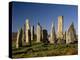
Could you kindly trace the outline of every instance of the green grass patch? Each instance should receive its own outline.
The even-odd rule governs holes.
[[[67,44],[61,45],[59,45],[49,44],[45,46],[43,43],[33,43],[32,46],[28,46],[17,48],[19,49],[13,48],[12,51],[12,57],[15,58],[24,58],[35,57],[39,57],[50,56],[54,56],[67,55],[73,55],[78,54],[78,45],[76,44],[71,44],[65,45]]]

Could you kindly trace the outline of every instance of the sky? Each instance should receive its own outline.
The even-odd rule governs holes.
[[[12,32],[17,32],[18,30],[19,29],[24,26],[26,20],[27,18],[30,22],[30,26],[33,26],[33,24],[36,32],[36,27],[38,23],[39,22],[42,27],[43,28],[47,30],[49,34],[51,30],[51,24],[53,23],[55,27],[55,31],[57,32],[58,20],[58,16],[63,16],[63,25],[64,23],[63,28],[63,32],[68,30],[69,27],[72,22],[74,23],[74,26],[76,30],[77,33],[78,31],[78,7],[74,5],[63,5],[59,4],[61,5],[57,4],[50,4],[36,3],[21,2],[13,2],[12,5]]]

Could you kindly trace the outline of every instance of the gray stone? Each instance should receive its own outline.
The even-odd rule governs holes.
[[[63,16],[59,16],[58,19],[58,27],[57,36],[59,39],[63,39]]]
[[[25,45],[25,31],[23,26],[22,31],[22,45]]]
[[[59,16],[58,19],[58,28],[57,35],[58,43],[62,43],[63,37],[63,16]]]
[[[26,37],[26,43],[28,43],[30,38],[31,37],[27,34],[30,34],[29,30],[30,32],[30,26],[28,18],[26,21],[26,27],[25,31],[26,35],[25,33]]]
[[[18,30],[16,43],[16,48],[22,47],[22,38],[23,40],[22,35],[22,28],[19,30]]]
[[[48,34],[46,29],[43,29],[42,32],[43,37],[42,40],[44,44],[48,44],[49,40],[48,42]]]
[[[34,40],[34,26],[31,26],[31,40]]]
[[[56,43],[56,39],[55,28],[53,24],[54,23],[52,23],[50,36],[50,42],[51,44],[55,44]]]
[[[42,36],[42,29],[39,23],[37,25],[37,34],[36,32],[37,38],[37,43],[41,42]]]
[[[74,43],[77,39],[76,38],[76,30],[75,32],[74,24],[72,23],[69,28],[66,34],[66,44],[70,43]]]

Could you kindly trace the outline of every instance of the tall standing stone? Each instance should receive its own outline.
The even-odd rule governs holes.
[[[48,44],[49,40],[48,42],[48,34],[46,29],[43,29],[42,32],[43,37],[42,40],[44,44]]]
[[[42,36],[42,29],[40,25],[40,23],[38,23],[37,28],[37,43],[41,42]]]
[[[63,39],[66,40],[66,30],[63,35]]]
[[[69,28],[66,34],[66,44],[70,43],[74,43],[77,39],[76,36],[76,32],[74,26],[74,24],[72,23]]]
[[[32,31],[28,30],[28,35],[29,41],[28,39],[29,42],[30,47],[31,45],[31,32]]]
[[[66,32],[66,44],[71,43],[71,37],[69,32]]]
[[[25,31],[23,26],[22,29],[22,45],[25,45]]]
[[[63,16],[59,16],[58,19],[58,29],[57,33],[58,43],[61,43],[63,38]]]
[[[24,45],[26,45],[26,25],[25,23],[23,27],[24,39]]]
[[[34,40],[34,26],[31,26],[31,40]]]
[[[17,35],[16,46],[16,48],[19,48],[19,39],[20,31],[18,29]]]
[[[63,34],[63,38],[62,43],[65,44],[66,44],[66,30]]]
[[[50,36],[50,43],[52,44],[56,43],[56,39],[55,28],[53,24],[54,23],[52,23]]]
[[[26,43],[28,43],[31,37],[29,36],[30,32],[30,26],[28,18],[26,21],[26,27],[25,31],[26,35],[25,33],[26,37]]]
[[[16,48],[22,47],[22,28],[19,30],[18,30],[16,43]]]

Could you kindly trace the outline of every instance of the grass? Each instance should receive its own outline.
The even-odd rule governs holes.
[[[12,43],[14,44],[12,47],[13,47],[12,50],[12,57],[15,58],[25,58],[34,57],[38,57],[51,56],[55,56],[68,55],[73,55],[78,54],[78,48],[77,44],[71,44],[65,45],[67,44],[61,45],[57,45],[49,44],[45,46],[43,43],[34,43],[33,41],[32,46],[27,46],[21,47],[17,49],[15,48],[15,44],[16,43]]]

